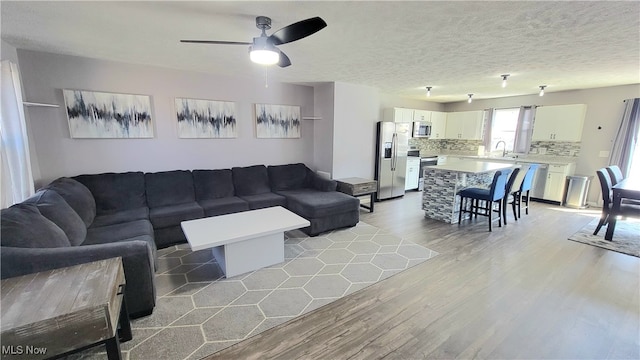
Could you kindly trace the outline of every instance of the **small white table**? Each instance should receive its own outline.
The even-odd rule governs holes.
[[[309,221],[280,206],[267,208],[205,218],[181,222],[181,226],[192,251],[212,248],[213,255],[224,272],[227,278],[279,263],[284,262],[284,231],[305,227],[311,225]]]

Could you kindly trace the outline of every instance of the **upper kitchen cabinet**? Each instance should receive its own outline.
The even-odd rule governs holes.
[[[406,108],[389,108],[384,110],[384,121],[401,122],[405,122],[409,123],[414,121],[414,110]]]
[[[483,126],[484,120],[483,111],[475,111],[455,112],[447,113],[446,122],[445,138],[450,139],[473,140],[482,140],[483,136]]]
[[[413,115],[413,121],[416,122],[427,122],[431,121],[432,113],[431,111],[423,110],[414,110]]]
[[[431,122],[432,126],[431,135],[430,139],[444,139],[446,135],[447,117],[447,113],[441,112],[431,112]]]
[[[537,107],[534,121],[532,139],[534,141],[569,141],[574,142],[581,141],[583,125],[586,112],[586,104],[572,104],[570,105],[546,106]]]

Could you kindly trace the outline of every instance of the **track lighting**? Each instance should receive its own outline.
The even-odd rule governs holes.
[[[468,103],[471,103],[472,102],[472,98],[473,94],[469,93],[471,94],[468,94]]]
[[[539,86],[540,89],[539,96],[544,96],[544,90],[546,87],[546,85]]]
[[[507,78],[511,75],[509,74],[505,74],[501,75],[503,81],[502,82],[502,86],[504,89],[507,85]]]
[[[431,96],[431,91],[432,87],[428,86],[425,88],[427,89],[427,93],[426,96],[429,97]]]

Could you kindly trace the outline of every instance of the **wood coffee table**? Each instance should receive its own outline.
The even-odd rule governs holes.
[[[211,248],[214,256],[227,278],[279,263],[284,262],[284,231],[305,227],[311,225],[309,221],[280,206],[272,207],[181,222],[181,226],[190,246],[193,251]]]
[[[125,278],[121,258],[117,257],[84,264],[5,279],[1,283],[1,317],[2,359],[42,359],[61,356],[100,344],[105,344],[109,360],[121,359],[119,342],[132,339],[131,330],[124,297]]]

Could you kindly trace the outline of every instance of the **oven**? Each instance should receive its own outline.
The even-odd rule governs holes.
[[[424,182],[423,177],[424,171],[424,167],[438,164],[438,157],[436,156],[430,156],[426,157],[422,157],[420,160],[419,182],[419,186],[418,188],[421,192],[422,191]]]

